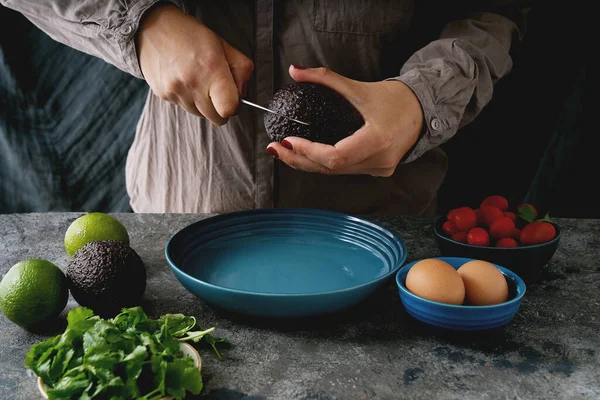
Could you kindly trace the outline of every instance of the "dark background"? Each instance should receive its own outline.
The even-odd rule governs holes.
[[[488,194],[502,194],[514,203],[528,201],[557,217],[600,218],[599,196],[595,194],[598,125],[590,107],[598,89],[596,72],[589,68],[598,44],[592,41],[591,11],[572,3],[542,4],[530,13],[526,38],[512,49],[515,64],[512,73],[497,84],[493,100],[477,119],[443,146],[449,154],[450,168],[439,197],[440,212],[462,205],[476,205]],[[101,60],[77,51],[52,40],[18,13],[0,6],[0,213],[55,211],[131,212],[125,186],[124,165],[148,89],[144,81],[132,77]]]

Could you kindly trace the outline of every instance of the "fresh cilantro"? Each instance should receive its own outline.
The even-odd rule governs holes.
[[[200,342],[202,340],[211,346],[220,361],[222,357],[216,345],[218,343],[227,343],[226,339],[213,336],[210,333],[214,331],[214,327],[203,331],[196,325],[196,319],[192,316],[186,316],[182,314],[167,314],[159,318],[159,321],[170,327],[168,328],[172,336],[177,338],[180,341],[192,341],[196,343]]]
[[[69,312],[67,318],[68,325],[63,333],[32,346],[25,358],[25,365],[44,381],[49,399],[130,399],[153,400],[168,396],[178,399],[184,399],[187,392],[198,395],[203,389],[202,375],[190,357],[184,356],[180,349],[179,342],[189,341],[198,342],[202,340],[214,350],[218,358],[222,358],[215,344],[227,340],[210,335],[214,328],[202,329],[198,327],[195,317],[179,314],[166,314],[157,319],[150,319],[140,307],[126,308],[112,319],[101,319],[86,307],[76,307]]]
[[[217,347],[218,342],[219,343],[228,343],[227,339],[223,338],[221,338],[208,334],[203,336],[203,338],[213,349],[220,361],[221,359],[222,361],[222,357]]]

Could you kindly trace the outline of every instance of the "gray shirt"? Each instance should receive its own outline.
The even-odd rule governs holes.
[[[482,8],[485,1],[474,2],[480,9],[463,9],[461,1],[361,0],[218,1],[167,0],[195,17],[255,62],[254,75],[248,86],[248,100],[265,105],[277,89],[292,82],[287,72],[290,64],[312,67],[325,66],[349,78],[365,81],[392,79],[403,81],[414,91],[424,110],[424,128],[420,138],[390,177],[375,177],[368,175],[329,176],[295,170],[273,159],[265,150],[270,141],[265,131],[262,111],[245,107],[224,126],[216,126],[158,98],[150,91],[128,157],[126,168],[127,189],[135,212],[191,212],[212,213],[264,207],[312,207],[359,214],[393,213],[419,215],[435,213],[436,193],[446,174],[447,158],[439,146],[454,136],[461,127],[471,122],[492,98],[495,83],[512,70],[511,45],[522,32],[510,0],[497,9]],[[0,0],[1,4],[20,12],[54,39],[86,53],[99,57],[142,80],[134,39],[141,16],[159,0]]]

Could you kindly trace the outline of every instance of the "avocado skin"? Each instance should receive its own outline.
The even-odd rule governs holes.
[[[313,83],[301,82],[285,86],[276,92],[269,102],[268,108],[279,113],[312,124],[308,126],[294,122],[284,117],[271,113],[265,113],[264,122],[267,134],[272,141],[281,142],[285,137],[292,136],[305,138],[311,141],[333,145],[339,141],[351,135],[363,125],[364,121],[361,115],[348,100],[332,89],[326,86]]]
[[[70,292],[79,305],[90,308],[99,315],[105,317],[111,317],[119,313],[122,308],[138,305],[146,289],[146,269],[141,258],[129,245],[116,241],[94,241],[88,243],[76,252],[71,259],[67,267],[66,274]]]

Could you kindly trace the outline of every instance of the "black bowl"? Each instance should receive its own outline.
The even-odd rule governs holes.
[[[553,223],[556,230],[556,235],[551,241],[537,245],[521,246],[513,248],[501,248],[489,246],[476,246],[460,242],[453,240],[444,233],[442,229],[443,223],[448,219],[441,217],[434,224],[433,229],[436,242],[442,256],[447,257],[460,257],[476,259],[487,261],[504,267],[516,273],[527,283],[537,282],[543,280],[543,275],[544,269],[556,251],[560,242],[561,232],[559,226]]]

